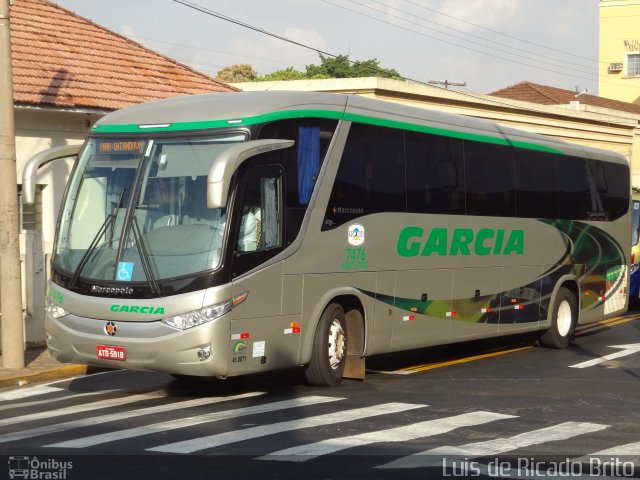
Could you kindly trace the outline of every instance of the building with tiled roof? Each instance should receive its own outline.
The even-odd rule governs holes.
[[[54,146],[82,143],[97,120],[109,111],[152,100],[191,94],[236,91],[234,87],[222,83],[79,16],[46,0],[16,0],[10,9],[17,171],[19,182],[25,162],[35,154]],[[73,164],[71,160],[45,165],[37,174],[38,189],[35,205],[20,205],[21,247],[25,274],[23,280],[26,294],[25,333],[27,342],[38,342],[44,339],[44,303],[46,288],[46,267],[52,247],[55,223],[65,184]]]
[[[571,105],[575,107],[584,106],[605,108],[618,111],[640,114],[640,104],[626,102],[593,95],[560,88],[525,81],[506,87],[491,93],[488,95],[514,100],[524,101],[537,104],[548,105]]]
[[[19,105],[51,106],[66,108],[84,108],[109,111],[151,100],[190,94],[233,91],[233,88],[162,55],[45,0],[17,0],[10,11],[14,92],[15,103]]]

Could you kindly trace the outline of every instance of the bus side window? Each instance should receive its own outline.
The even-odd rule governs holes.
[[[355,123],[351,127],[338,170],[321,230],[332,229],[349,221],[365,215],[383,212],[406,212],[406,196],[404,150],[404,133],[399,130]]]
[[[407,132],[405,138],[407,198],[407,211],[413,213],[436,213],[465,214],[464,193],[464,169],[461,140],[422,133],[412,132]]]
[[[237,245],[238,253],[261,251],[282,247],[282,172],[276,167],[259,167],[250,172],[247,176],[240,212],[241,216],[238,234]]]

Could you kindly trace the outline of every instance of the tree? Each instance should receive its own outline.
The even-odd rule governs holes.
[[[351,64],[348,58],[348,56],[342,55],[335,57],[324,57],[321,53],[320,55],[321,65],[315,65],[311,64],[306,66],[307,78],[347,78],[352,77],[351,72]]]
[[[258,79],[260,81],[268,81],[291,80],[297,80],[304,79],[308,78],[306,74],[297,70],[292,67],[288,67],[287,69],[282,70],[278,70],[265,75],[265,76]]]
[[[307,65],[306,72],[308,78],[341,78],[368,77],[372,76],[376,77],[393,78],[399,79],[401,76],[395,69],[385,69],[380,67],[377,59],[373,59],[351,62],[347,55],[340,55],[336,57],[326,57],[320,54],[321,65]]]
[[[216,79],[228,83],[256,81],[268,81],[314,79],[369,77],[377,77],[401,79],[401,75],[395,69],[386,69],[379,66],[380,61],[374,58],[362,61],[351,61],[347,55],[340,55],[333,57],[320,55],[320,65],[309,64],[305,66],[306,71],[302,72],[290,67],[272,72],[259,78],[257,71],[250,64],[237,64],[226,67],[218,71]]]
[[[403,77],[394,69],[385,69],[380,67],[378,59],[369,59],[371,60],[359,61],[354,62],[351,67],[351,72],[354,77],[360,77],[371,76],[387,78],[400,79]]]
[[[228,83],[245,82],[256,81],[258,78],[258,73],[250,64],[235,64],[224,68],[223,68],[217,72],[216,80]]]

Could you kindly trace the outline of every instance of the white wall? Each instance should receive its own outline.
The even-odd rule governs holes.
[[[38,172],[37,183],[43,186],[42,195],[42,232],[21,232],[20,239],[23,292],[23,310],[25,314],[25,341],[29,344],[44,343],[44,313],[46,284],[49,274],[49,261],[52,250],[57,216],[67,180],[73,166],[73,160],[61,160],[45,166]],[[90,131],[91,126],[101,117],[100,113],[73,112],[48,109],[16,107],[15,111],[16,158],[17,182],[21,184],[22,171],[26,162],[34,155],[51,147],[82,143]]]

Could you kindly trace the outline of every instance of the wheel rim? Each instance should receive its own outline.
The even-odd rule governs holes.
[[[556,321],[558,333],[560,336],[565,337],[567,336],[570,330],[573,321],[572,317],[572,313],[571,306],[567,300],[563,300],[559,306]]]
[[[329,330],[329,335],[328,342],[329,340],[328,352],[329,364],[332,369],[335,370],[339,367],[345,356],[346,344],[346,337],[340,321],[336,319],[334,319],[331,324]]]

